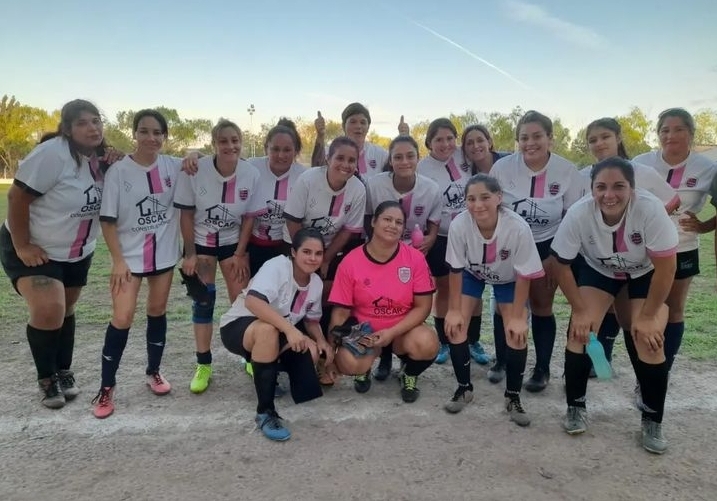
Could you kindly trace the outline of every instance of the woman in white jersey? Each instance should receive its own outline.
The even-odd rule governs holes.
[[[689,287],[693,277],[699,273],[699,242],[698,233],[690,229],[686,229],[681,223],[689,223],[690,218],[701,211],[707,199],[712,181],[717,171],[717,164],[706,157],[691,151],[695,130],[695,122],[690,113],[680,107],[664,110],[658,117],[657,131],[661,149],[636,156],[633,161],[651,166],[677,191],[681,201],[679,209],[670,215],[678,230],[679,240],[675,279],[666,302],[669,308],[669,316],[665,332],[665,352],[670,370],[679,349],[685,329],[684,318],[685,306]],[[714,222],[710,221],[710,227],[714,228]]]
[[[548,273],[545,277],[532,281],[530,288],[531,329],[536,353],[536,363],[531,376],[525,384],[526,391],[541,392],[547,386],[550,376],[550,364],[556,333],[556,324],[553,308],[556,285],[550,278],[550,274],[545,262],[549,257],[550,242],[555,234],[565,211],[582,196],[583,180],[576,168],[571,162],[551,152],[553,133],[553,123],[547,116],[532,110],[525,113],[518,122],[516,130],[519,152],[498,160],[490,171],[490,175],[496,177],[502,186],[504,203],[526,220],[530,226],[541,258]],[[496,335],[496,345],[504,343]]]
[[[257,157],[248,159],[260,172],[259,195],[266,207],[266,212],[256,219],[248,247],[251,276],[255,275],[259,268],[268,260],[282,254],[283,246],[283,229],[285,222],[283,211],[289,194],[298,178],[307,168],[295,161],[301,150],[301,140],[294,124],[291,120],[283,118],[266,134],[265,145],[266,157]]]
[[[165,344],[167,327],[166,308],[174,269],[179,257],[179,215],[173,204],[182,159],[160,154],[162,146],[167,137],[168,129],[166,119],[156,110],[146,109],[136,112],[133,122],[133,133],[137,144],[135,152],[113,165],[106,176],[100,218],[103,235],[112,259],[110,282],[112,301],[112,318],[107,327],[102,354],[102,368],[101,387],[93,402],[93,414],[98,418],[106,418],[114,412],[113,395],[116,375],[134,317],[138,294],[143,278],[148,281],[146,342],[148,356],[146,383],[155,395],[164,395],[170,392],[171,386],[159,371]]]
[[[383,172],[372,177],[366,182],[367,192],[366,216],[365,227],[369,235],[375,210],[383,201],[390,200],[399,202],[406,216],[402,238],[403,242],[418,248],[425,256],[434,244],[437,236],[441,217],[442,200],[440,189],[434,181],[416,172],[419,156],[419,148],[415,140],[407,135],[400,135],[392,140],[389,146],[389,158]],[[389,376],[391,368],[392,352],[390,347],[383,347],[380,362],[374,374],[375,379],[383,381]]]
[[[436,283],[436,293],[433,306],[434,322],[440,343],[440,347],[435,363],[442,364],[449,359],[449,348],[444,327],[444,321],[448,306],[448,282],[449,268],[445,261],[447,236],[450,223],[455,216],[465,209],[464,193],[466,183],[471,176],[471,167],[463,162],[462,153],[456,146],[457,130],[448,118],[439,118],[430,122],[424,143],[431,153],[418,162],[418,173],[436,182],[440,188],[442,200],[441,220],[436,241],[427,254],[427,260],[432,275]],[[474,330],[476,326],[474,325],[468,330]]]
[[[180,210],[180,228],[184,245],[184,257],[181,270],[187,275],[195,275],[207,286],[207,298],[193,301],[192,317],[196,348],[196,369],[189,386],[192,393],[201,393],[206,390],[212,377],[212,362],[211,343],[216,295],[215,283],[217,267],[221,268],[230,301],[234,301],[249,278],[249,259],[247,247],[255,219],[266,211],[266,206],[258,195],[260,174],[250,163],[240,159],[242,140],[241,131],[235,123],[221,119],[211,131],[215,154],[199,158],[197,174],[180,173],[174,200],[174,207]]]
[[[506,330],[500,333],[507,343],[505,355],[506,377],[505,404],[510,419],[520,426],[527,426],[531,422],[520,401],[520,394],[527,357],[527,302],[531,281],[544,276],[542,264],[528,224],[518,215],[502,206],[502,191],[497,179],[479,172],[466,183],[465,196],[467,210],[458,215],[450,224],[445,262],[451,266],[449,310],[446,316],[446,333],[450,342],[450,354],[458,386],[453,396],[444,406],[448,412],[457,413],[473,399],[473,388],[470,377],[470,356],[467,333],[470,319],[487,283],[493,286],[497,307],[496,314],[502,318],[498,324]]]
[[[621,127],[618,121],[613,118],[605,117],[591,122],[586,129],[586,139],[590,152],[598,162],[613,157],[619,157],[630,160],[623,141]],[[651,167],[638,163],[632,162],[635,173],[635,182],[637,187],[649,191],[662,201],[668,214],[672,213],[680,204],[679,197],[674,189]],[[604,348],[607,360],[611,362],[614,343],[620,328],[614,309],[611,307],[600,326],[597,336]],[[584,176],[586,182],[583,193],[591,193],[590,184],[590,177],[592,170],[592,165],[580,170],[580,174]],[[631,360],[636,356],[633,345],[627,339],[626,344]],[[573,265],[574,271],[579,271],[579,266]],[[580,257],[576,262],[581,261]],[[591,376],[595,374],[591,371]]]
[[[509,154],[495,151],[492,138],[487,128],[481,124],[474,124],[465,128],[461,136],[461,150],[463,154],[464,165],[470,165],[472,174],[483,173],[489,173],[494,163],[499,159]],[[482,299],[477,299],[476,308],[471,317],[468,332],[469,347],[471,358],[481,365],[488,365],[492,359],[485,351],[480,341],[483,304]],[[496,349],[495,367],[505,367],[505,344],[495,346],[502,349],[501,353]],[[495,383],[500,382],[504,376],[504,371],[492,371],[490,380]],[[493,316],[497,315],[494,306],[494,296],[491,287],[491,312]]]
[[[71,367],[73,355],[75,326],[75,305],[86,282],[99,229],[98,217],[102,194],[103,179],[100,164],[104,144],[102,123],[98,109],[85,100],[74,100],[64,105],[61,112],[61,122],[56,136],[40,144],[20,163],[8,195],[8,218],[0,229],[0,260],[15,289],[26,301],[29,313],[26,334],[36,368],[43,405],[50,408],[59,408],[79,394]]]
[[[231,352],[239,355],[252,362],[254,383],[258,401],[255,421],[258,427],[267,438],[278,441],[288,440],[291,434],[276,411],[274,401],[277,374],[280,362],[289,375],[291,392],[296,404],[322,396],[314,365],[320,353],[325,355],[330,363],[333,359],[333,351],[325,339],[319,323],[321,316],[322,281],[315,273],[322,263],[324,248],[322,235],[314,228],[302,228],[295,233],[291,247],[291,258],[281,255],[268,260],[254,277],[249,285],[222,317],[220,331],[223,344]],[[302,322],[307,336],[298,327]]]
[[[569,435],[586,432],[586,391],[591,362],[585,350],[590,334],[598,329],[607,310],[614,303],[626,335],[634,344],[638,356],[632,361],[641,387],[645,406],[642,413],[642,446],[649,451],[661,455],[667,448],[661,426],[667,389],[668,369],[664,346],[666,340],[663,335],[668,313],[665,303],[673,281],[676,265],[677,232],[661,201],[647,191],[635,189],[635,176],[632,164],[624,159],[613,157],[597,163],[591,171],[592,197],[585,197],[569,209],[552,242],[551,251],[557,260],[553,265],[553,272],[572,308],[571,319],[565,355],[565,379],[568,410],[563,425]],[[569,266],[580,251],[584,258],[576,281]]]

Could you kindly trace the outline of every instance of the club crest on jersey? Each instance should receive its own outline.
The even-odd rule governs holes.
[[[687,179],[685,184],[686,184],[687,187],[691,188],[695,187],[697,183],[697,179],[692,177]]]
[[[404,284],[408,283],[411,278],[411,269],[408,267],[399,267],[398,270],[398,277],[400,281]]]
[[[164,183],[167,188],[171,188],[172,186],[172,181],[170,177],[168,176],[167,175],[164,179]]]
[[[371,282],[369,278],[365,278],[363,281],[364,286],[369,287],[371,284]]]
[[[465,163],[464,162],[461,166],[461,168],[464,172],[468,172],[471,167],[469,164]]]
[[[349,203],[345,205],[343,209],[345,214],[348,214],[353,204]]]
[[[630,239],[633,244],[638,245],[642,244],[643,240],[641,235],[639,232],[635,232],[630,235]]]
[[[509,249],[504,249],[501,249],[499,253],[500,259],[503,261],[507,260],[510,256],[511,252]]]
[[[559,193],[560,189],[560,184],[558,183],[551,183],[549,186],[549,193],[553,196],[557,195]]]
[[[423,214],[424,210],[424,206],[420,205],[418,205],[414,207],[414,212],[415,216],[419,217]]]
[[[247,188],[243,188],[239,190],[239,196],[242,201],[246,201],[249,195],[249,191]]]
[[[376,168],[377,164],[377,163],[375,159],[371,159],[369,162],[369,166],[372,168]]]
[[[310,311],[313,307],[315,303],[313,302],[315,301],[308,301],[306,304],[306,311]]]

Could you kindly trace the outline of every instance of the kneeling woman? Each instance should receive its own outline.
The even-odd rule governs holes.
[[[391,346],[393,351],[405,364],[401,379],[401,395],[404,402],[415,402],[420,393],[416,385],[417,377],[433,363],[439,347],[436,331],[423,324],[430,313],[435,287],[424,256],[420,251],[401,242],[405,224],[405,216],[399,203],[395,201],[384,201],[375,208],[372,223],[373,233],[368,243],[351,251],[339,265],[329,297],[329,303],[334,305],[330,324],[331,328],[342,325],[352,316],[359,322],[368,322],[374,333],[367,339],[373,353],[356,358],[347,348],[339,348],[336,354],[336,367],[340,373],[356,376],[353,384],[357,392],[363,393],[369,390],[371,383],[369,372],[376,357],[384,346]]]
[[[565,356],[565,377],[568,409],[563,428],[570,434],[579,434],[587,430],[585,399],[588,376],[591,365],[585,349],[590,333],[597,331],[606,312],[614,300],[618,318],[624,330],[628,350],[636,350],[635,369],[646,408],[642,411],[642,446],[650,452],[661,454],[668,448],[661,429],[668,378],[668,369],[664,348],[664,332],[667,321],[668,309],[665,303],[672,285],[676,264],[677,232],[659,199],[642,190],[634,191],[635,177],[632,163],[614,156],[593,166],[591,174],[592,198],[584,198],[569,209],[554,239],[551,249],[558,262],[555,267],[556,278],[572,309],[572,314]],[[585,258],[576,283],[569,266],[579,251]]]
[[[258,399],[256,424],[266,437],[272,440],[283,441],[290,438],[291,433],[284,425],[274,406],[274,395],[279,362],[289,375],[292,397],[297,404],[322,396],[314,366],[321,352],[331,361],[334,355],[324,337],[319,324],[321,313],[322,282],[316,273],[323,261],[324,249],[322,236],[316,229],[304,228],[295,233],[292,244],[291,258],[282,255],[272,258],[261,267],[248,287],[237,299],[228,312],[221,317],[220,326],[221,339],[228,350],[252,362],[254,383]],[[296,326],[302,319],[310,337],[305,336]]]
[[[457,413],[473,399],[470,375],[470,357],[467,331],[472,313],[482,296],[486,282],[493,286],[497,307],[494,323],[495,332],[506,339],[506,406],[510,419],[520,426],[526,426],[531,423],[519,400],[527,356],[527,304],[531,281],[545,275],[536,245],[532,238],[530,226],[514,212],[501,208],[502,191],[498,180],[481,173],[472,177],[466,184],[465,195],[467,210],[458,215],[451,223],[448,234],[446,260],[451,269],[449,277],[449,309],[445,322],[451,357],[458,386],[452,398],[445,406],[447,412]]]

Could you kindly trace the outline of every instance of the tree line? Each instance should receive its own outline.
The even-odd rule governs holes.
[[[13,97],[5,95],[0,100],[0,174],[4,177],[12,177],[20,160],[30,152],[44,133],[56,130],[60,119],[60,110],[50,111],[20,103]],[[164,149],[165,153],[182,156],[188,149],[198,149],[206,153],[211,152],[211,130],[213,123],[210,119],[192,119],[182,118],[176,109],[157,105],[157,109],[167,118],[170,134]],[[513,151],[515,146],[515,127],[524,110],[518,106],[508,113],[494,112],[486,113],[469,110],[462,114],[447,115],[460,134],[466,126],[476,123],[485,124],[492,133],[496,151]],[[639,107],[633,107],[627,114],[615,117],[622,126],[623,138],[627,151],[633,156],[653,149],[650,138],[654,138],[655,125]],[[592,160],[585,137],[585,127],[573,134],[557,117],[552,119],[554,126],[553,151],[580,166],[591,164]],[[120,150],[128,152],[134,149],[131,130],[135,110],[119,111],[114,118],[104,117],[104,134],[108,143]],[[695,145],[717,145],[717,110],[705,109],[694,113],[696,124]],[[274,123],[263,123],[254,131],[243,131],[243,156],[263,155],[265,135]],[[304,147],[299,160],[308,165],[312,148],[316,137],[313,120],[293,116]],[[428,154],[423,142],[430,122],[426,120],[411,124],[411,134],[419,143],[422,156]],[[326,136],[328,141],[342,134],[341,122],[326,119]],[[384,137],[371,130],[367,139],[386,148],[393,137]]]

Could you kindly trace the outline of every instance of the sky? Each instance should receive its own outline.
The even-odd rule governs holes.
[[[596,118],[627,113],[632,106],[640,106],[653,120],[664,107],[681,106],[691,111],[717,107],[717,7],[712,0],[541,0],[360,0],[211,0],[178,2],[163,0],[118,0],[111,2],[24,0],[3,5],[4,22],[0,34],[0,94],[13,95],[22,103],[54,111],[73,98],[91,99],[110,118],[120,111],[161,105],[177,109],[183,118],[233,119],[243,128],[257,130],[259,124],[287,116],[312,120],[320,110],[325,118],[339,120],[342,109],[353,100],[364,103],[371,111],[373,131],[393,137],[401,114],[409,124],[467,111],[507,113],[517,105],[558,117],[574,132]],[[252,118],[246,110],[252,103],[256,110]]]

